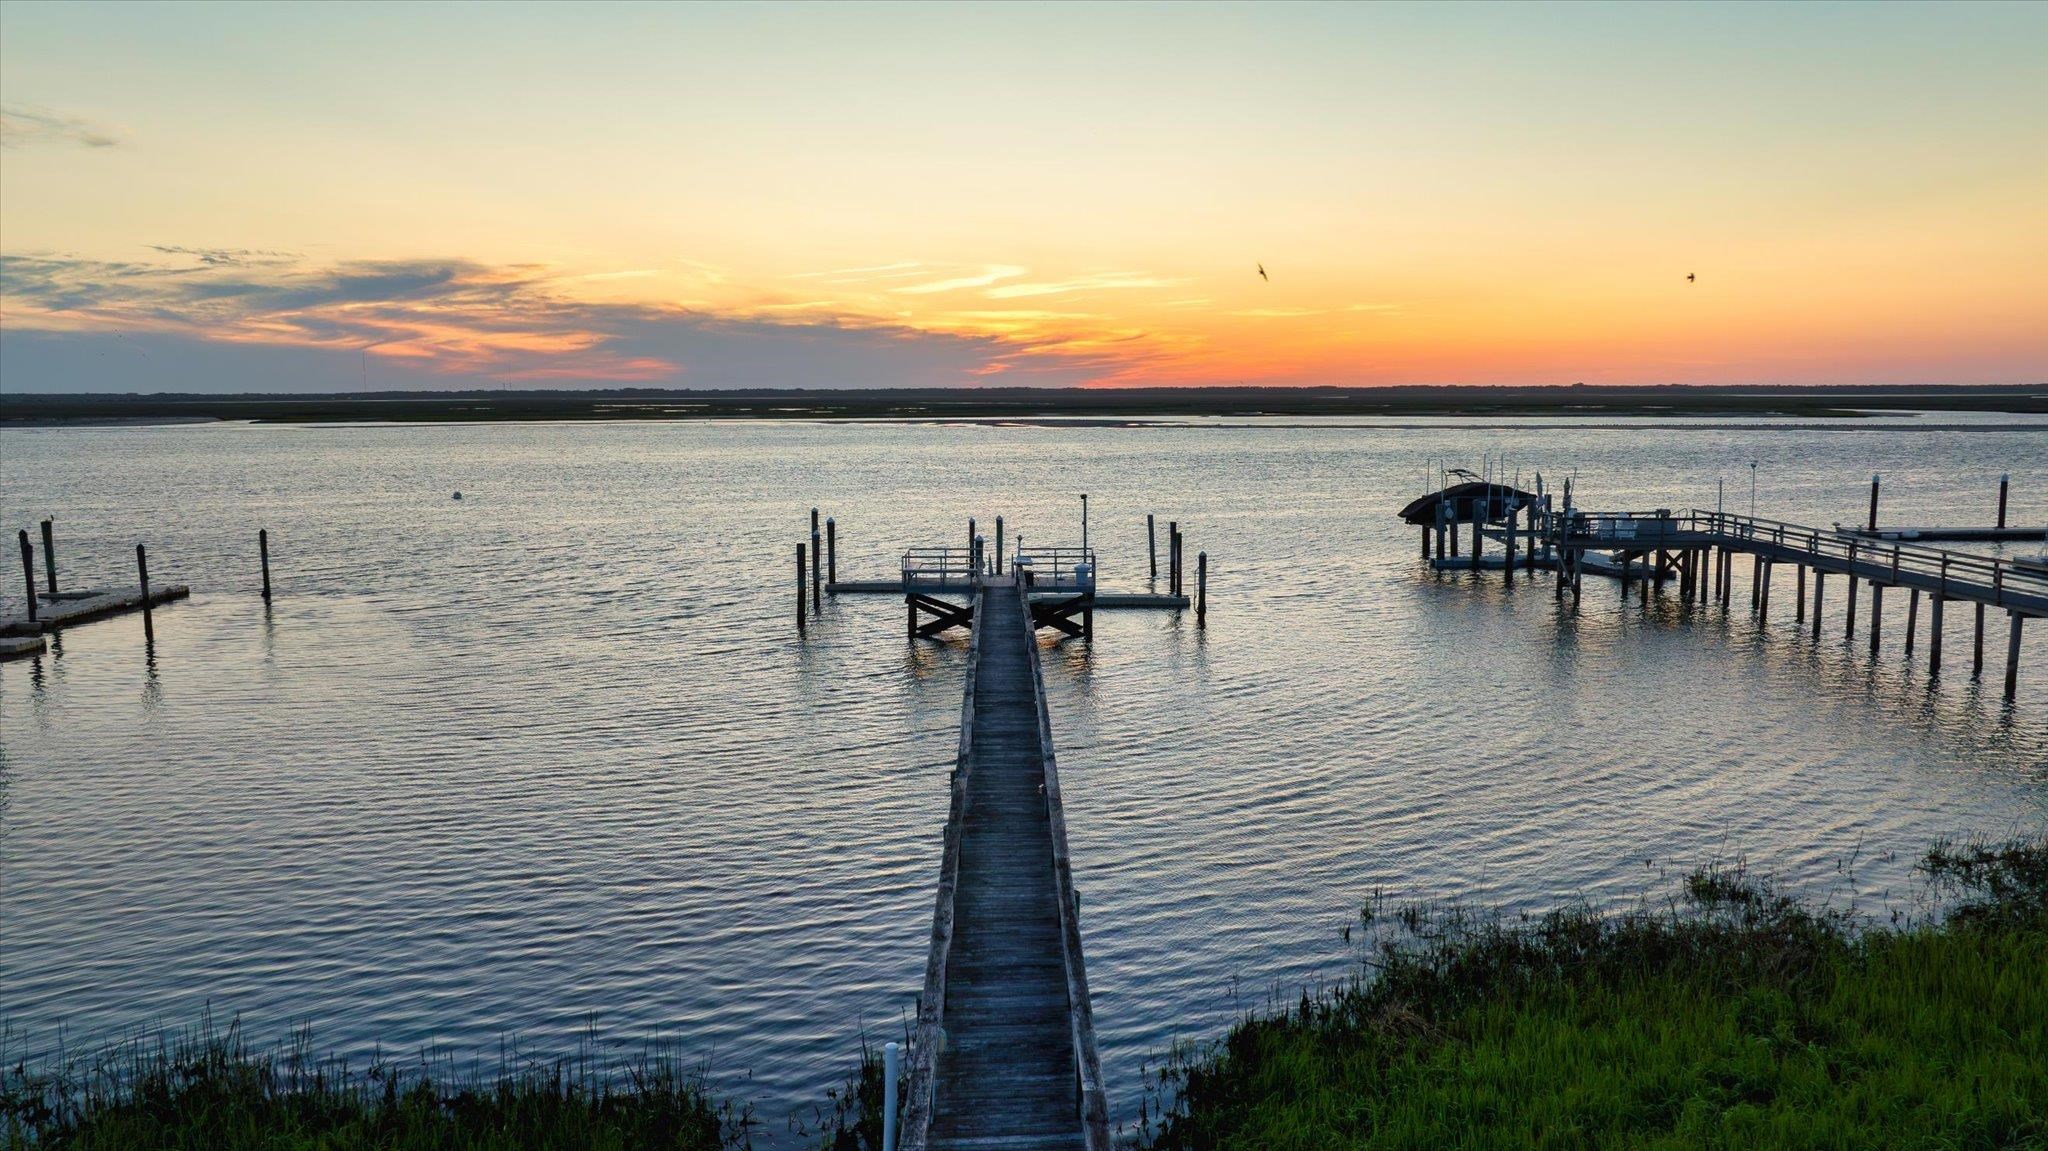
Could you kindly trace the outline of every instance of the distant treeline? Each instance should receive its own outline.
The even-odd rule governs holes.
[[[699,390],[645,389],[348,393],[320,395],[84,394],[0,395],[0,420],[17,422],[215,419],[290,422],[371,421],[481,421],[742,418],[783,419],[936,419],[987,420],[1068,417],[1105,420],[1169,416],[1610,416],[1614,415],[1857,416],[1876,410],[2048,412],[2048,384],[2019,386],[1723,387],[1685,386],[1622,387],[1577,385],[1530,387],[1446,386],[1348,388],[1344,387],[812,389]]]

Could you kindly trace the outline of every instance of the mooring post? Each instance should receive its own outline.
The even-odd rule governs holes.
[[[1805,616],[1805,598],[1807,579],[1807,569],[1805,564],[1795,564],[1796,573],[1795,612],[1795,623],[1803,623]]]
[[[1631,567],[1633,560],[1632,553],[1625,550],[1621,552],[1620,573],[1620,595],[1625,600],[1628,593],[1631,571]]]
[[[1932,594],[1930,601],[1929,656],[1928,666],[1930,676],[1938,675],[1941,662],[1945,597],[1940,591]]]
[[[2006,525],[2009,479],[2009,474],[2001,474],[2000,478],[1997,508],[1996,526],[2002,530]]]
[[[898,1099],[898,1083],[900,1076],[900,1044],[892,1041],[884,1046],[882,1137],[881,1151],[896,1151]]]
[[[1507,509],[1505,529],[1503,535],[1505,549],[1503,570],[1505,583],[1510,586],[1514,583],[1516,556],[1516,509],[1510,504]]]
[[[1858,585],[1855,566],[1857,546],[1852,541],[1847,547],[1847,609],[1845,615],[1845,640],[1853,640],[1855,632],[1858,592]]]
[[[1472,532],[1470,566],[1472,571],[1477,572],[1481,568],[1482,540],[1482,518],[1475,517],[1472,523]]]
[[[804,631],[806,622],[806,545],[799,543],[796,547],[796,622],[800,633]]]
[[[30,622],[36,622],[38,618],[37,592],[35,580],[33,547],[26,529],[20,529],[19,534],[19,544],[25,584],[27,607],[27,617]]]
[[[836,585],[837,581],[836,574],[836,524],[834,518],[828,517],[825,522],[827,553],[827,585]]]
[[[1197,611],[1197,627],[1206,627],[1206,604],[1207,560],[1206,551],[1198,552],[1196,612]]]
[[[1903,653],[1909,661],[1914,649],[1919,605],[1921,592],[1919,588],[1911,588],[1909,592],[1909,609],[1906,624]]]
[[[1169,571],[1168,575],[1169,587],[1169,595],[1179,596],[1179,545],[1180,535],[1177,521],[1169,521],[1168,528]]]
[[[1146,515],[1147,524],[1149,579],[1156,582],[1158,571],[1156,548],[1156,537],[1155,516],[1152,512]]]
[[[822,589],[823,585],[822,572],[823,549],[821,533],[814,529],[810,541],[809,571],[811,588],[812,606],[815,612],[822,615]]]
[[[1873,474],[1871,485],[1869,505],[1868,530],[1872,532],[1876,532],[1878,511],[1880,479],[1879,475]]]
[[[972,553],[975,541],[978,537],[976,522],[971,516],[967,522],[967,544],[969,552]]]
[[[1821,627],[1824,577],[1826,573],[1817,566],[1814,570],[1812,611],[1812,633],[1814,640],[1819,641]]]
[[[145,634],[146,641],[153,641],[153,628],[145,547],[139,542],[136,546],[136,556]]]
[[[1980,679],[1983,665],[1985,605],[1978,602],[1975,606],[1975,626],[1973,650],[1973,679]]]
[[[1870,653],[1873,658],[1879,655],[1882,623],[1882,602],[1885,585],[1874,580],[1870,584]]]
[[[1752,589],[1752,611],[1758,610],[1761,606],[1764,586],[1764,559],[1759,552],[1753,556]]]
[[[1768,614],[1768,602],[1774,563],[1765,560],[1760,567],[1760,590],[1758,600],[1758,612],[1760,620],[1766,618]]]
[[[2014,702],[2016,695],[2018,664],[2021,650],[2022,624],[2025,617],[2019,611],[2015,610],[2010,612],[2010,625],[2004,681],[2004,698],[2007,703]]]
[[[1428,526],[1424,525],[1422,528],[1421,543],[1421,558],[1428,560],[1430,557],[1430,532]]]
[[[999,576],[1003,573],[1005,558],[1005,529],[1004,518],[998,515],[995,522],[995,536],[994,573]]]
[[[262,597],[267,603],[272,597],[267,541],[267,529],[259,529],[259,555],[262,583]]]
[[[46,589],[49,594],[55,595],[58,591],[54,553],[53,520],[45,517],[40,523],[46,578]]]

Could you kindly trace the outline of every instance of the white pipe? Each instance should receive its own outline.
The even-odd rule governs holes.
[[[884,1099],[882,1121],[882,1151],[895,1151],[896,1139],[898,1096],[898,1081],[900,1073],[900,1043],[890,1042],[884,1045]]]

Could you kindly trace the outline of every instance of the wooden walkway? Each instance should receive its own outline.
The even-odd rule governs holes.
[[[1021,589],[1008,579],[991,579],[976,590],[972,655],[925,995],[913,1041],[902,1148],[1022,1151],[1089,1151],[1107,1147],[1106,1110],[1096,1058],[1057,774],[1032,621]]]

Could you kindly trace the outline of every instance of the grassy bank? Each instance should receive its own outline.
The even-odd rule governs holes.
[[[1216,1047],[1181,1051],[1161,1075],[1165,1113],[1153,1130],[1157,1148],[1503,1147],[1728,1148],[1783,1147],[2039,1148],[2048,1145],[2048,839],[1931,852],[1922,866],[1955,902],[1942,924],[1868,930],[1844,913],[1810,909],[1739,872],[1699,871],[1666,909],[1610,917],[1576,910],[1505,924],[1455,911],[1408,910],[1395,932],[1382,932],[1359,982],[1239,1025]]]
[[[343,1064],[311,1057],[308,1036],[271,1051],[252,1050],[233,1025],[221,1031],[204,1024],[190,1031],[122,1044],[32,1070],[20,1062],[0,1071],[0,1148],[71,1148],[77,1151],[288,1151],[552,1149],[710,1151],[744,1145],[752,1122],[745,1110],[713,1099],[699,1075],[673,1059],[652,1052],[622,1061],[589,1057],[484,1070],[443,1063],[408,1067],[377,1065],[357,1074]]]

